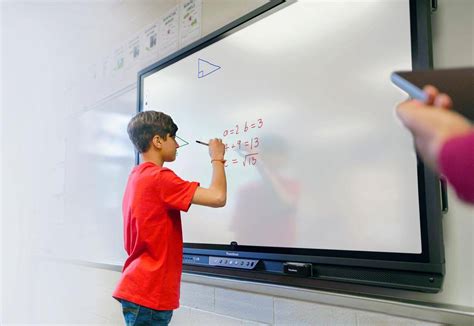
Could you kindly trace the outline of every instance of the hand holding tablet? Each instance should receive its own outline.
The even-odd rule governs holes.
[[[468,67],[466,68],[443,69],[431,70],[409,71],[397,71],[391,74],[391,78],[392,82],[407,93],[414,99],[420,100],[425,103],[430,100],[427,98],[428,94],[424,91],[424,85],[432,85],[441,93],[448,94],[452,101],[452,109],[472,121],[474,121],[474,67]]]

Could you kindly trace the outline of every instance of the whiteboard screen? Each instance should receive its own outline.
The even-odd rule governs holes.
[[[226,207],[219,209],[194,206],[183,217],[184,241],[188,243],[225,244],[235,241],[240,245],[268,247],[369,251],[420,254],[422,249],[417,177],[417,163],[410,136],[401,126],[394,114],[394,106],[405,97],[389,81],[391,71],[411,68],[410,18],[409,1],[328,1],[300,0],[144,78],[143,83],[143,110],[156,110],[170,114],[179,128],[177,136],[182,139],[176,161],[166,165],[184,179],[201,182],[202,186],[209,186],[212,172],[207,147],[195,143],[217,137],[222,138],[228,147],[227,154],[228,199]]]

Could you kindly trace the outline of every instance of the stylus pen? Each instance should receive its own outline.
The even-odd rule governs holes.
[[[416,99],[425,102],[428,100],[428,96],[424,91],[407,80],[400,76],[395,73],[391,73],[391,81],[396,85],[409,94],[412,99]]]
[[[207,146],[209,146],[209,144],[198,140],[196,140],[197,143]]]

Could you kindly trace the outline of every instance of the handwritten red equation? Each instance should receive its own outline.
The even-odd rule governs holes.
[[[257,165],[258,153],[253,151],[258,150],[261,145],[261,141],[260,137],[252,136],[251,132],[254,130],[256,131],[264,126],[264,122],[262,118],[259,118],[254,121],[246,121],[241,124],[235,124],[233,128],[225,129],[222,136],[228,140],[224,140],[227,155],[231,156],[227,161],[225,165],[226,167],[235,166],[247,167]]]
[[[243,126],[243,128],[241,125],[237,124],[232,129],[228,129],[224,130],[223,135],[223,137],[226,137],[230,135],[238,135],[238,134],[243,132],[245,133],[252,129],[258,128],[259,129],[263,127],[264,123],[263,124],[263,119],[259,118],[256,122],[252,123],[247,122],[246,120]]]
[[[225,145],[226,152],[230,149],[237,150],[243,150],[241,149],[249,150],[247,149],[253,150],[254,148],[258,148],[260,144],[260,141],[258,137],[254,137],[249,140],[246,141],[238,140],[234,143],[231,144],[227,143]]]
[[[243,167],[256,165],[258,153],[250,153],[241,158],[240,160],[236,158],[230,159],[225,163],[225,167],[231,166],[233,165],[237,165],[240,163],[241,163]]]

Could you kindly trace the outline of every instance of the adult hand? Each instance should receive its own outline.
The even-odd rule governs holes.
[[[459,114],[450,110],[452,106],[452,100],[448,95],[441,93],[433,86],[427,86],[423,89],[428,96],[428,100],[424,103],[417,100],[412,100],[406,101],[398,105],[396,112],[401,121],[413,134],[416,147],[424,162],[435,171],[438,171],[438,157],[441,147],[448,139],[471,132],[474,129],[470,122]]]

